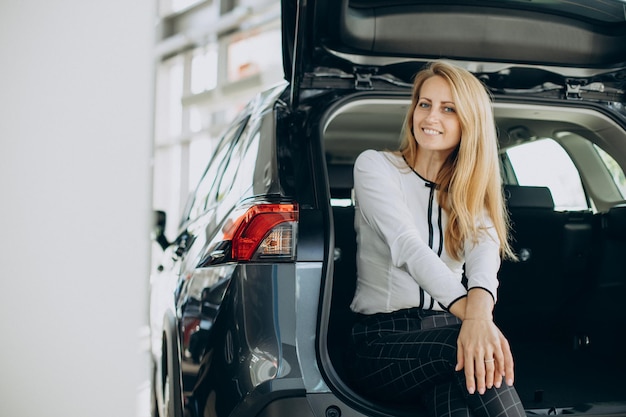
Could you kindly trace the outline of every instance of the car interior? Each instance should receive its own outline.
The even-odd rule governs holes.
[[[626,207],[623,196],[600,157],[605,151],[620,168],[626,166],[623,143],[626,139],[623,129],[600,112],[590,108],[549,106],[494,102],[494,109],[499,138],[505,199],[512,226],[512,245],[519,258],[517,262],[505,261],[501,264],[499,297],[494,314],[496,322],[510,341],[516,365],[516,387],[528,412],[539,414],[564,414],[609,412],[626,409],[626,391],[623,379],[626,369],[623,347],[626,343],[626,311],[620,303],[626,298],[626,257]],[[394,150],[398,147],[405,116],[410,103],[406,97],[372,97],[349,102],[330,113],[322,127],[334,225],[334,251],[332,295],[327,336],[328,353],[335,372],[349,389],[350,385],[346,362],[349,330],[353,319],[349,306],[355,288],[356,272],[352,166],[357,155],[365,149]],[[582,204],[567,206],[548,181],[530,184],[520,181],[509,156],[509,151],[547,138],[560,145],[580,176]],[[531,153],[525,163],[532,172],[540,155]],[[384,408],[393,405],[379,404]]]

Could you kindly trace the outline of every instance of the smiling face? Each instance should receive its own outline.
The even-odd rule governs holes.
[[[443,77],[436,75],[425,80],[421,87],[417,104],[413,113],[413,133],[418,145],[420,152],[426,151],[440,153],[445,158],[460,144],[461,132],[461,126],[449,84]]]

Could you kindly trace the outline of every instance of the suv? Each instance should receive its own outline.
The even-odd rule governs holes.
[[[429,60],[445,58],[472,71],[492,93],[499,136],[504,191],[513,226],[513,245],[520,261],[502,263],[495,319],[511,343],[516,361],[516,387],[529,414],[626,415],[626,310],[622,303],[626,298],[626,178],[626,3],[620,0],[534,1],[522,0],[282,0],[284,72],[287,82],[259,95],[247,105],[225,133],[185,211],[178,235],[170,242],[163,234],[165,214],[159,214],[155,236],[165,251],[151,278],[150,314],[155,412],[164,416],[423,416],[422,409],[372,401],[353,389],[345,367],[349,331],[353,317],[349,307],[356,279],[352,164],[364,149],[396,149],[411,93],[411,77]]]

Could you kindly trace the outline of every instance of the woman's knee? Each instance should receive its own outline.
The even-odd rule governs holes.
[[[472,395],[468,394],[467,401],[476,417],[493,417],[497,416],[516,417],[526,417],[526,413],[515,388],[511,386],[503,385],[499,388],[493,387],[490,389],[486,390],[485,394],[481,395],[477,393]]]

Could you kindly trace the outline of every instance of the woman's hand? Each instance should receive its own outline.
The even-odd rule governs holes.
[[[464,369],[466,380],[466,385],[469,393],[473,394],[477,391],[481,394],[494,386],[500,388],[504,376],[508,386],[513,385],[514,378],[513,361],[509,343],[491,319],[474,319],[470,318],[463,321],[457,344],[457,371]]]
[[[494,303],[491,294],[480,288],[469,290],[467,298],[456,303],[449,310],[463,320],[460,333],[457,342],[457,371],[464,369],[468,393],[473,394],[477,391],[481,394],[494,386],[500,388],[503,377],[508,385],[513,385],[514,377],[514,365],[509,343],[493,321],[492,312]]]

